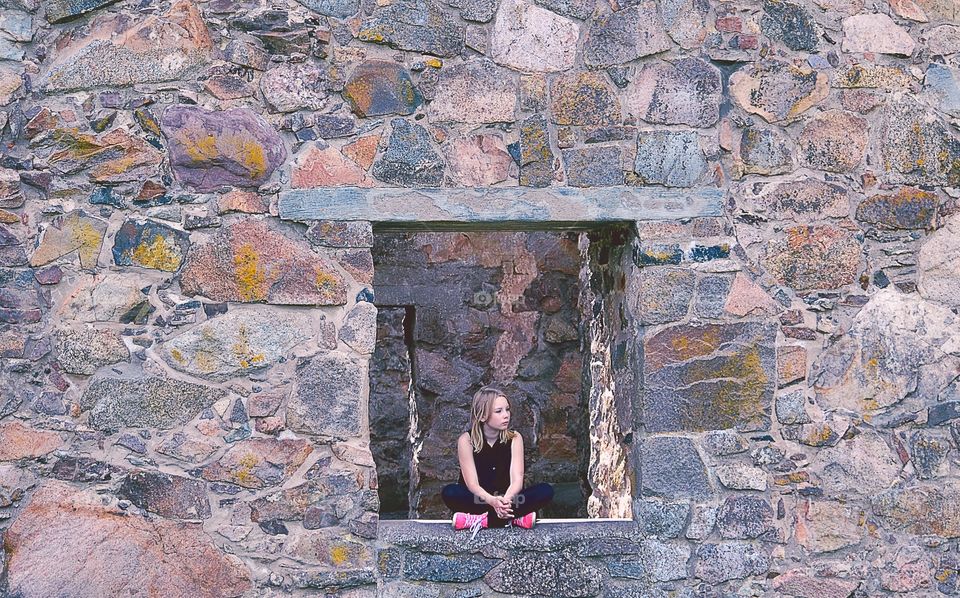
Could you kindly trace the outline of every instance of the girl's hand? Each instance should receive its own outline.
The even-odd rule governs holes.
[[[493,507],[497,515],[501,519],[513,519],[513,514],[512,505],[510,500],[504,497],[491,496],[488,504]]]

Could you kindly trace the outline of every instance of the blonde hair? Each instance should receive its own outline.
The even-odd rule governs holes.
[[[474,452],[480,452],[485,442],[482,427],[483,422],[490,417],[493,403],[497,398],[502,397],[507,401],[508,407],[512,408],[510,400],[500,389],[485,385],[474,394],[471,407],[470,436]],[[514,437],[517,433],[511,430],[501,430],[499,434],[499,442],[506,442]]]

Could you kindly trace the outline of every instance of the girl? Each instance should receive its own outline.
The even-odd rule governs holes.
[[[456,529],[472,528],[474,537],[481,527],[503,527],[510,525],[530,529],[535,523],[535,511],[551,501],[554,493],[552,485],[541,483],[521,491],[524,473],[523,452],[523,440],[520,434],[509,429],[511,412],[509,401],[501,390],[486,385],[474,394],[472,403],[470,429],[458,438],[457,447],[460,472],[458,483],[445,486],[441,495],[444,502],[454,513],[452,526]]]

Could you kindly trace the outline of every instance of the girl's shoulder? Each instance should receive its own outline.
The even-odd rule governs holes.
[[[457,440],[458,444],[460,442],[465,442],[463,441],[469,442],[471,441],[469,432],[463,432],[458,436]]]

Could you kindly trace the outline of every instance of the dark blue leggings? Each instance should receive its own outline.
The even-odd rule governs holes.
[[[503,527],[510,521],[498,518],[495,510],[475,496],[464,484],[449,484],[442,489],[441,496],[444,502],[452,511],[479,514],[488,512],[488,527]],[[531,512],[538,510],[550,502],[555,494],[551,485],[547,483],[540,483],[523,490],[513,500],[513,507],[514,517],[521,517]]]

